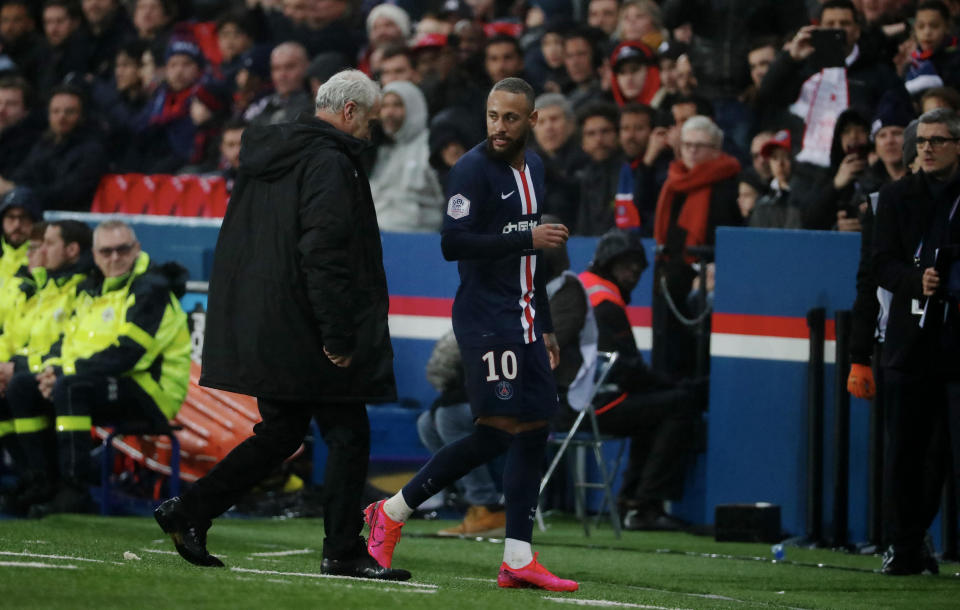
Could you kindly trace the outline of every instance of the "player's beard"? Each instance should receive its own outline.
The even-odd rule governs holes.
[[[512,160],[517,154],[526,148],[532,130],[528,127],[520,137],[513,140],[502,150],[498,151],[494,147],[489,136],[486,141],[486,149],[489,156],[493,158],[508,161]]]

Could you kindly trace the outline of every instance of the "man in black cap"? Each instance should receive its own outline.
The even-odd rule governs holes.
[[[698,412],[705,398],[704,384],[675,385],[646,365],[636,344],[626,308],[647,262],[644,247],[637,234],[614,229],[601,236],[589,268],[579,276],[588,294],[597,323],[599,351],[618,352],[619,358],[609,376],[610,388],[601,388],[594,403],[601,433],[631,437],[630,454],[619,498],[624,514],[624,529],[643,530],[678,529],[679,522],[664,512],[664,500],[680,499],[687,455]],[[566,414],[572,423],[571,411]]]

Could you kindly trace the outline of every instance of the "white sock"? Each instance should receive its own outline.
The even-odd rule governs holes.
[[[533,559],[531,543],[510,538],[505,539],[503,560],[511,569],[518,569],[524,567],[532,562]]]
[[[396,522],[403,523],[413,514],[414,510],[405,501],[402,495],[402,491],[398,491],[395,495],[384,502],[383,507],[384,511],[389,518]]]

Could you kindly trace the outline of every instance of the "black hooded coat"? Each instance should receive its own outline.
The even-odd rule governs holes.
[[[243,136],[238,175],[216,247],[210,284],[200,384],[272,400],[319,403],[386,402],[396,399],[392,349],[387,324],[388,296],[379,231],[368,181],[358,157],[367,144],[314,117],[302,115],[294,122],[247,129]],[[324,354],[324,346],[333,354],[353,356],[351,366],[338,369]]]

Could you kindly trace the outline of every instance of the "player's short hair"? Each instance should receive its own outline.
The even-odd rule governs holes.
[[[534,109],[538,111],[547,108],[558,107],[562,109],[567,120],[572,123],[575,119],[574,111],[572,106],[565,96],[559,93],[543,93],[535,99]]]
[[[353,101],[366,112],[375,106],[381,95],[381,90],[378,84],[373,81],[361,71],[353,69],[348,69],[335,74],[322,85],[318,89],[315,102],[317,110],[335,113],[341,112],[348,102]]]
[[[528,102],[528,107],[532,112],[535,108],[535,95],[534,90],[531,85],[521,78],[515,77],[508,77],[495,84],[491,89],[490,94],[496,91],[503,91],[514,94],[524,95]]]

